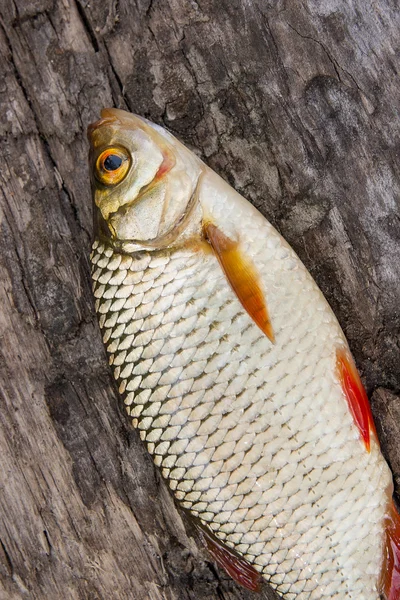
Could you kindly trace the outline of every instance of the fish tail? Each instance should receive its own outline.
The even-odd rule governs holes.
[[[390,509],[386,519],[386,528],[385,555],[382,573],[382,590],[385,600],[400,600],[400,515],[398,510],[393,501],[390,503]]]

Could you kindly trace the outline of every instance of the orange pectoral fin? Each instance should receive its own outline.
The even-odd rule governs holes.
[[[381,580],[381,589],[386,600],[399,600],[400,596],[400,516],[393,502],[391,502],[389,512],[386,521],[386,533],[385,554]]]
[[[228,237],[214,224],[208,222],[204,224],[204,232],[207,239],[211,245],[230,284],[237,297],[246,311],[260,329],[265,333],[273,344],[275,339],[264,296],[259,281],[259,277],[253,264],[243,253],[240,248],[238,242],[232,240]]]
[[[224,569],[229,576],[242,586],[252,591],[257,592],[261,591],[262,577],[245,559],[241,557],[235,552],[226,546],[203,524],[196,520],[195,524],[210,555],[220,567]]]
[[[336,364],[343,391],[345,395],[355,423],[359,430],[362,439],[368,452],[370,451],[370,435],[372,432],[377,440],[376,432],[372,414],[368,398],[354,363],[348,351],[340,348],[337,352],[337,357]]]

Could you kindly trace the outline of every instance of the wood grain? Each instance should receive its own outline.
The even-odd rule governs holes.
[[[85,129],[105,105],[127,108],[168,127],[261,210],[294,247],[323,290],[343,326],[370,395],[384,452],[399,480],[400,345],[399,340],[400,272],[400,117],[399,54],[400,14],[395,0],[188,0],[31,0],[0,0],[1,269],[0,539],[0,599],[71,599],[228,600],[253,598],[212,566],[179,514],[137,436],[128,426],[111,379],[94,314],[88,258],[92,228]],[[276,598],[266,587],[259,599]]]

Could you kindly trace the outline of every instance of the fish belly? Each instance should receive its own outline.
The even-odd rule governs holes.
[[[335,317],[306,269],[280,236],[263,220],[265,232],[261,243],[259,223],[243,242],[261,273],[276,341],[273,345],[241,307],[213,254],[187,250],[141,252],[128,256],[95,241],[92,254],[94,293],[103,337],[127,411],[178,502],[213,532],[221,541],[247,559],[287,600],[318,600],[322,598],[372,600],[380,598],[377,588],[384,553],[384,520],[392,478],[374,437],[368,454],[350,412],[336,371],[336,351],[348,347]]]

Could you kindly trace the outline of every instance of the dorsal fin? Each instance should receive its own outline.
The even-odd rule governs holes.
[[[226,573],[240,585],[252,591],[256,592],[260,592],[263,579],[260,573],[242,557],[237,554],[236,552],[229,548],[213,534],[211,530],[197,519],[192,521],[199,532],[204,543],[209,553],[218,565],[226,571]]]
[[[383,567],[382,571],[381,586],[382,591],[386,600],[400,600],[400,515],[395,505],[391,501],[388,515],[386,519],[386,532],[385,555]]]
[[[238,299],[246,311],[259,328],[265,333],[273,344],[275,341],[274,334],[269,316],[265,299],[259,281],[259,277],[255,267],[249,258],[245,256],[237,242],[232,240],[221,231],[217,226],[210,222],[206,222],[203,227],[205,235],[212,247],[229,282]]]
[[[368,452],[370,452],[370,434],[373,433],[377,441],[376,431],[368,398],[351,355],[346,349],[340,348],[337,352],[337,368],[343,391],[345,395],[355,423],[359,430],[362,439]]]

